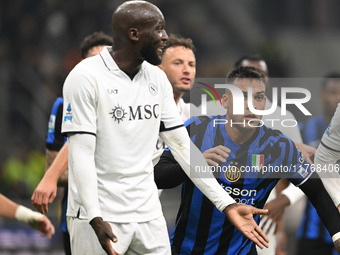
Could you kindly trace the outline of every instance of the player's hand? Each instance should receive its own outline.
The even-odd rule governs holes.
[[[271,201],[265,204],[264,209],[268,209],[268,214],[262,217],[261,216],[261,220],[260,227],[266,232],[264,233],[268,234],[272,227],[279,222],[282,218],[286,207],[289,206],[290,202],[288,198],[285,195],[281,194]]]
[[[96,217],[90,221],[90,224],[94,230],[100,243],[102,247],[108,255],[121,255],[112,248],[111,241],[116,242],[118,241],[118,239],[113,233],[110,225],[101,218],[100,217]]]
[[[34,228],[40,232],[42,237],[47,236],[48,239],[50,240],[54,234],[55,233],[55,229],[54,227],[48,218],[44,215],[42,215],[42,217],[38,220],[33,219],[27,222],[33,228]]]
[[[261,248],[265,247],[269,247],[269,239],[255,221],[253,217],[254,214],[258,214],[263,215],[268,213],[268,210],[260,209],[248,205],[235,203],[226,207],[224,212],[231,222],[244,236],[248,238]]]
[[[313,165],[314,157],[315,151],[316,153],[316,149],[312,147],[302,143],[295,143],[296,146],[300,151],[303,155],[305,159],[309,164]]]
[[[39,212],[43,213],[43,214],[48,212],[48,205],[52,203],[56,196],[57,192],[57,180],[52,180],[54,179],[47,177],[49,176],[45,174],[44,176],[33,193],[32,198],[31,196],[31,201],[33,205]]]
[[[221,145],[219,145],[203,152],[203,155],[207,162],[209,166],[217,166],[221,163],[223,163],[227,161],[225,160],[229,157],[230,149]]]

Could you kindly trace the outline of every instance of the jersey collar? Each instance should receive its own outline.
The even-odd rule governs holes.
[[[112,47],[110,46],[106,46],[108,47],[104,47],[100,54],[101,57],[106,67],[110,70],[119,70],[119,67],[117,65],[109,52],[109,49],[110,51]]]

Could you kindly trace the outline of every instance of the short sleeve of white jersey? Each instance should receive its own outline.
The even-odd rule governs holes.
[[[321,140],[321,144],[328,149],[338,152],[340,152],[340,102],[337,107],[336,111],[332,119]]]
[[[173,96],[173,92],[172,87],[170,83],[167,79],[165,73],[163,73],[164,75],[165,80],[164,93],[163,105],[161,117],[161,121],[160,132],[174,129],[184,125],[184,124],[181,118],[176,104]]]
[[[96,91],[94,83],[90,74],[85,70],[81,70],[78,64],[71,72],[66,79],[64,85],[63,89],[64,105],[63,112],[62,129],[62,133],[75,132],[82,132],[96,134]]]

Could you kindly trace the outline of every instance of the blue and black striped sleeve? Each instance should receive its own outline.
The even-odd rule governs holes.
[[[62,112],[63,114],[63,98],[60,98],[60,97],[56,99],[52,108],[48,125],[48,129],[46,141],[46,149],[53,151],[59,151],[62,147],[66,140],[66,137],[61,134]]]

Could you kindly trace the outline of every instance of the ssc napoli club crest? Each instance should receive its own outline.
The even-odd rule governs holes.
[[[148,85],[150,94],[154,96],[158,94],[158,89],[156,85],[152,83],[148,83],[150,84]]]

